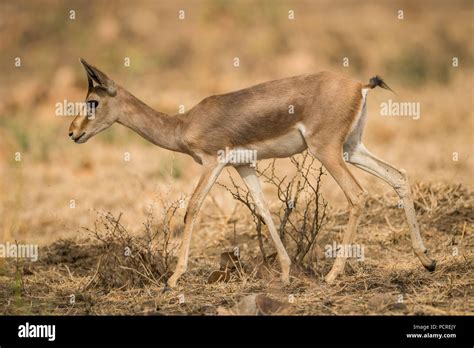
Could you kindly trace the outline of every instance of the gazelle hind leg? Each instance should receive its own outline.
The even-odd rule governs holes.
[[[258,177],[254,168],[248,165],[237,166],[236,169],[246,184],[253,198],[259,212],[268,227],[271,237],[275,245],[279,259],[282,273],[281,276],[282,281],[285,285],[289,283],[289,274],[291,263],[290,259],[276,229],[264,198]]]
[[[379,159],[368,151],[362,143],[358,143],[353,146],[345,145],[344,152],[348,154],[348,162],[358,167],[363,170],[372,174],[390,184],[395,190],[402,201],[410,232],[413,250],[425,268],[430,271],[434,271],[436,267],[436,262],[427,256],[427,250],[422,240],[417,222],[413,201],[413,199],[407,174],[404,170],[399,170]]]
[[[351,244],[354,240],[358,224],[365,204],[367,193],[361,187],[348,169],[342,157],[342,149],[338,146],[332,147],[318,151],[317,148],[311,146],[310,141],[308,144],[310,153],[318,158],[320,161],[342,189],[349,203],[350,207],[349,220],[343,236],[343,245],[346,246]],[[331,283],[336,279],[339,274],[343,273],[345,265],[347,259],[347,255],[337,257],[330,272],[325,277],[326,282]]]

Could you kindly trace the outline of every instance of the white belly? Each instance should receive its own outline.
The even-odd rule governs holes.
[[[265,159],[270,158],[283,158],[292,156],[305,150],[307,147],[305,140],[301,133],[298,129],[295,129],[290,132],[284,135],[274,139],[268,140],[253,144],[249,144],[244,148],[256,151],[257,160]]]

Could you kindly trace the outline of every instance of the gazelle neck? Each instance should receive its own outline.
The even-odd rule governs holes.
[[[173,115],[168,115],[157,111],[153,109],[124,89],[120,88],[120,96],[122,100],[122,105],[120,114],[117,122],[133,130],[144,138],[156,145],[172,151],[182,152],[186,152],[181,140],[181,136],[184,124],[183,120],[179,116]]]

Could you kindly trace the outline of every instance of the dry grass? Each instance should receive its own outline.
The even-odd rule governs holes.
[[[347,315],[354,314],[428,315],[453,314],[465,315],[474,313],[473,292],[474,278],[472,274],[474,237],[472,228],[474,193],[459,185],[418,185],[415,190],[418,214],[427,246],[438,263],[438,269],[433,273],[426,272],[410,250],[410,244],[402,213],[393,197],[371,197],[356,242],[366,247],[364,262],[350,260],[345,274],[333,285],[328,285],[321,280],[333,261],[322,257],[311,271],[293,270],[291,285],[282,287],[278,279],[278,268],[274,263],[271,271],[265,273],[261,268],[261,257],[250,215],[244,212],[239,218],[247,220],[247,229],[239,232],[240,238],[247,237],[247,246],[237,243],[241,251],[242,274],[232,276],[229,282],[207,283],[208,275],[219,267],[214,254],[231,249],[234,245],[219,229],[222,217],[205,221],[216,229],[218,243],[214,250],[199,249],[192,252],[189,272],[183,277],[177,289],[163,292],[165,278],[160,279],[157,272],[151,276],[144,271],[156,267],[156,258],[141,258],[139,262],[128,261],[123,252],[123,245],[132,246],[133,254],[146,254],[149,244],[130,240],[126,230],[109,234],[107,244],[97,240],[95,229],[89,240],[60,240],[41,250],[43,255],[37,263],[9,261],[2,266],[1,298],[10,300],[0,305],[3,314],[139,314],[162,315],[178,314],[215,315],[219,306],[229,309],[249,294],[263,293],[284,303],[289,302],[292,314],[300,315],[331,314]],[[345,211],[331,211],[333,222],[321,231],[320,245],[341,237],[339,225],[347,215]],[[102,226],[113,226],[117,218],[102,222]],[[103,262],[112,256],[121,258],[121,262]],[[118,249],[110,248],[111,241]],[[228,216],[222,218],[232,224]],[[270,247],[270,242],[265,240],[266,247]],[[458,253],[452,253],[456,246]],[[71,294],[75,297],[71,304]]]
[[[148,207],[157,192],[170,191],[171,201],[191,192],[200,167],[187,157],[151,146],[128,129],[115,125],[86,144],[77,146],[66,135],[71,118],[54,117],[55,103],[64,101],[83,101],[87,81],[77,58],[83,56],[111,75],[118,82],[159,111],[175,112],[181,103],[188,109],[201,99],[215,93],[223,93],[267,80],[323,70],[338,71],[357,79],[366,80],[375,74],[381,74],[396,91],[397,95],[379,89],[371,94],[368,102],[369,114],[365,143],[371,151],[390,163],[406,169],[413,180],[463,184],[472,189],[474,161],[472,154],[472,100],[473,46],[469,45],[472,35],[472,7],[468,1],[433,2],[430,8],[411,2],[389,3],[348,1],[338,4],[328,1],[310,2],[263,1],[253,2],[244,0],[225,7],[221,1],[208,1],[203,5],[189,2],[139,1],[110,8],[100,1],[94,3],[50,1],[49,16],[36,16],[44,5],[29,1],[6,4],[0,15],[6,24],[1,29],[0,49],[7,53],[0,58],[4,66],[0,93],[0,240],[48,244],[59,238],[68,238],[81,234],[81,227],[91,226],[95,218],[94,210],[125,213],[121,221],[131,232],[140,232],[140,222],[145,220]],[[379,104],[387,100],[421,102],[422,117],[417,121],[379,116]],[[322,184],[330,203],[344,202],[340,190],[329,180]],[[360,183],[378,193],[387,190],[376,179],[362,174]],[[231,197],[213,191],[224,210],[232,210]],[[187,20],[178,22],[176,16],[177,8],[187,8]],[[360,62],[343,68],[340,59],[346,55]],[[23,58],[23,68],[14,68],[10,59],[18,54]],[[404,7],[407,17],[403,22],[395,18],[398,6]],[[447,68],[453,55],[460,58],[460,68]],[[287,19],[288,7],[294,8],[298,18],[292,22]],[[242,66],[236,70],[231,63],[235,55],[242,57]],[[67,16],[70,7],[79,13],[75,21],[70,21]],[[123,66],[123,58],[130,55],[133,63],[128,69]],[[130,163],[123,160],[124,151],[132,154]],[[22,154],[22,162],[14,162],[16,151]],[[70,199],[76,200],[76,209],[68,209]],[[159,40],[152,29],[160,26]],[[452,161],[453,152],[458,152],[459,161]]]

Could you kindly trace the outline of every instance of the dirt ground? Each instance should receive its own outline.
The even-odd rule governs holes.
[[[350,259],[344,275],[331,285],[324,283],[323,276],[328,272],[333,261],[323,255],[308,270],[292,269],[291,285],[282,286],[278,278],[278,267],[273,261],[268,268],[263,266],[255,231],[248,212],[239,208],[232,217],[220,215],[210,209],[206,210],[204,221],[196,227],[205,235],[195,243],[191,253],[189,272],[184,275],[176,289],[165,290],[164,279],[152,279],[130,267],[103,262],[103,256],[111,251],[93,235],[87,239],[63,239],[41,249],[42,256],[38,262],[10,261],[2,265],[0,287],[1,297],[10,300],[2,303],[0,310],[6,314],[100,315],[113,314],[177,315],[181,314],[204,315],[215,315],[235,306],[244,298],[253,294],[262,294],[284,308],[284,312],[270,312],[265,314],[321,315],[387,314],[392,315],[474,315],[473,228],[472,229],[474,193],[461,185],[418,185],[415,190],[417,210],[426,244],[437,264],[436,272],[431,273],[424,269],[412,252],[403,212],[397,205],[393,196],[374,196],[369,199],[367,212],[363,217],[356,242],[365,246],[364,262]],[[231,250],[236,246],[241,249],[242,271],[232,273],[229,280],[208,284],[209,275],[219,269],[219,254]],[[318,245],[341,239],[341,226],[347,218],[346,211],[330,211],[335,217],[318,238]],[[221,232],[228,230],[237,219],[236,234]],[[265,249],[271,250],[271,241],[264,239]],[[207,241],[205,237],[209,233],[213,233],[213,241]],[[127,265],[126,256],[122,254],[123,264]],[[136,254],[142,250],[131,250]]]

